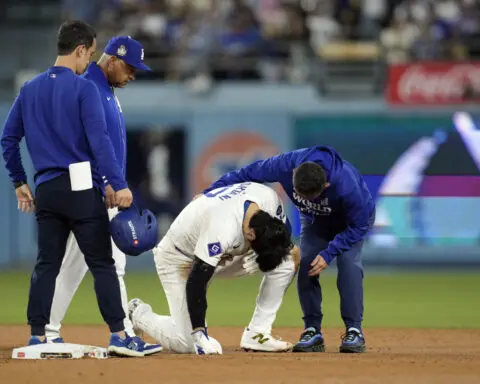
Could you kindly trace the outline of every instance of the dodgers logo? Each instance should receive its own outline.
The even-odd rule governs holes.
[[[220,242],[216,242],[214,243],[210,243],[207,245],[209,256],[212,257],[216,256],[222,253],[222,250]]]

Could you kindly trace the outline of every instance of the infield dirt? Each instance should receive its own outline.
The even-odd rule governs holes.
[[[140,384],[185,383],[305,383],[345,384],[350,383],[422,383],[447,384],[480,383],[480,330],[435,330],[413,329],[366,329],[368,353],[351,355],[337,353],[342,329],[326,329],[327,352],[307,354],[287,353],[276,354],[246,353],[240,349],[239,342],[243,330],[239,328],[211,328],[210,333],[222,343],[225,355],[201,357],[194,355],[181,355],[165,352],[145,358],[112,358],[105,360],[78,360],[24,361],[11,359],[12,348],[24,345],[28,339],[28,326],[0,326],[0,383],[5,384],[29,383],[34,384],[47,384],[136,383]],[[62,334],[68,342],[105,346],[108,341],[109,334],[106,326],[70,326],[66,325]],[[301,329],[280,328],[275,331],[284,339],[294,342],[297,338]]]

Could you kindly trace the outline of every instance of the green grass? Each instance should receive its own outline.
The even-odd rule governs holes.
[[[365,281],[365,326],[394,327],[451,328],[480,328],[480,278],[478,273],[456,273],[410,273],[376,274],[367,275]],[[246,326],[252,314],[259,283],[259,277],[230,280],[214,280],[209,290],[208,325]],[[0,324],[25,324],[29,282],[29,272],[0,273]],[[161,314],[168,314],[168,309],[163,291],[155,272],[130,274],[125,278],[130,298],[139,297],[151,304],[155,311]],[[77,292],[65,320],[65,324],[101,324],[102,320],[96,303],[91,276],[89,274]],[[342,326],[339,310],[339,300],[334,273],[330,272],[322,277],[324,321],[325,326]],[[294,284],[289,289],[277,317],[276,326],[302,326],[301,313]]]

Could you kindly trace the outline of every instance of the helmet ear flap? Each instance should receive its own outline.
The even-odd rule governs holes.
[[[151,229],[152,225],[156,219],[155,218],[151,212],[148,212],[147,219],[148,230],[149,229]]]

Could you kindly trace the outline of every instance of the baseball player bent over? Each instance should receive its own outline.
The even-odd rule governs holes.
[[[166,349],[179,353],[222,354],[221,344],[208,334],[205,319],[207,305],[206,298],[207,287],[212,276],[235,277],[250,275],[259,271],[264,272],[253,316],[241,339],[241,347],[247,350],[270,352],[286,351],[292,348],[291,343],[272,337],[271,330],[283,297],[295,274],[299,260],[299,251],[292,245],[287,220],[281,200],[272,188],[256,183],[241,183],[212,191],[195,199],[186,206],[173,223],[165,236],[153,250],[157,272],[168,300],[170,316],[163,316],[153,313],[151,306],[138,299],[129,301],[129,315],[135,327],[151,336]]]

